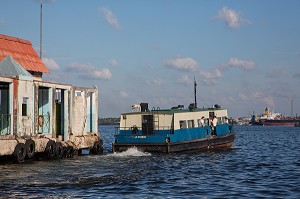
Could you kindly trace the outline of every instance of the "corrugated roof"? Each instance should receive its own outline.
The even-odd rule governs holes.
[[[2,61],[6,56],[10,55],[23,67],[27,70],[30,71],[38,72],[49,73],[49,69],[47,68],[33,48],[31,42],[27,40],[25,40],[18,38],[0,34],[0,61]]]

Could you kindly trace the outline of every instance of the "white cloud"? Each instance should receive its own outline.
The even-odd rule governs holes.
[[[53,70],[59,70],[60,68],[59,66],[54,59],[47,58],[43,58],[42,60],[47,67],[48,69]]]
[[[128,96],[129,96],[127,92],[124,91],[120,91],[120,97],[123,98],[128,98]]]
[[[90,70],[94,67],[90,64],[84,64],[76,63],[72,63],[68,65],[65,70],[68,72],[81,72],[89,70]]]
[[[225,21],[226,25],[230,28],[234,29],[238,28],[243,24],[251,24],[251,21],[242,17],[240,13],[239,13],[234,10],[230,9],[225,6],[220,11],[219,9],[218,15],[213,18],[220,20]]]
[[[262,92],[257,91],[253,93],[253,97],[256,98],[262,98],[263,96]]]
[[[247,101],[249,98],[245,95],[241,93],[239,93],[238,96],[242,101]]]
[[[209,85],[216,84],[218,79],[223,76],[223,75],[222,71],[218,69],[214,69],[212,72],[204,71],[200,71],[199,74],[202,78],[201,80],[204,84]]]
[[[190,58],[186,57],[188,58],[177,58],[168,60],[163,63],[166,67],[173,68],[182,71],[193,72],[197,71],[198,63],[194,59]]]
[[[201,71],[200,74],[203,78],[208,79],[214,79],[219,78],[223,75],[221,71],[218,69],[216,69],[212,72]]]
[[[155,84],[158,86],[162,86],[163,84],[163,80],[159,79],[154,79],[153,82]]]
[[[103,7],[102,7],[98,9],[98,12],[102,13],[104,16],[106,20],[111,26],[117,30],[120,30],[121,28],[121,27],[117,18],[112,12],[110,9]]]
[[[264,103],[265,105],[266,103],[268,107],[272,107],[273,108],[275,107],[275,103],[273,97],[265,96],[265,94],[263,92],[257,91],[253,93],[251,98],[249,99],[255,101],[260,101]]]
[[[71,63],[65,70],[68,72],[80,73],[79,77],[86,79],[102,79],[106,80],[111,79],[112,75],[110,70],[106,68],[101,69],[97,69],[97,68],[90,64],[83,64],[75,63]]]
[[[176,80],[177,83],[182,84],[186,86],[188,86],[192,84],[193,83],[192,79],[191,81],[187,75],[185,75]]]
[[[118,64],[117,60],[113,59],[112,59],[109,61],[109,65],[112,66],[118,66]]]
[[[96,79],[102,79],[106,80],[111,79],[112,75],[109,69],[103,68],[105,69],[93,70],[88,72],[85,76],[86,77]]]
[[[233,67],[240,68],[246,70],[251,70],[255,68],[256,64],[252,61],[243,60],[236,58],[230,58],[230,59],[227,64],[227,67]]]

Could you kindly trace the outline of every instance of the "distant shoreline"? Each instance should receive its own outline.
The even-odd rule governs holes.
[[[99,118],[98,120],[98,124],[101,125],[119,125],[120,123],[120,118]]]

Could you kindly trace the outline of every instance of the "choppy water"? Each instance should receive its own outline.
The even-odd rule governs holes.
[[[300,198],[300,128],[290,127],[258,127],[236,126],[237,137],[232,150],[221,152],[166,154],[153,154],[140,152],[135,149],[119,154],[111,154],[111,147],[114,130],[113,126],[100,126],[99,129],[104,140],[105,148],[105,154],[100,156],[82,156],[71,159],[48,161],[38,161],[22,164],[0,164],[0,197],[5,198],[130,198],[136,197],[141,198],[259,198]]]

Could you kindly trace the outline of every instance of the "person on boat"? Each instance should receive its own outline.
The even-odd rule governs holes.
[[[211,117],[208,119],[208,123],[211,129],[212,135],[213,133],[214,128],[213,125],[212,118]]]
[[[201,120],[200,118],[200,123],[203,128],[205,125],[204,117],[202,116]]]
[[[217,123],[218,121],[216,116],[215,115],[212,121],[212,135],[216,135],[216,129]]]
[[[228,117],[225,117],[225,124],[229,124]]]

